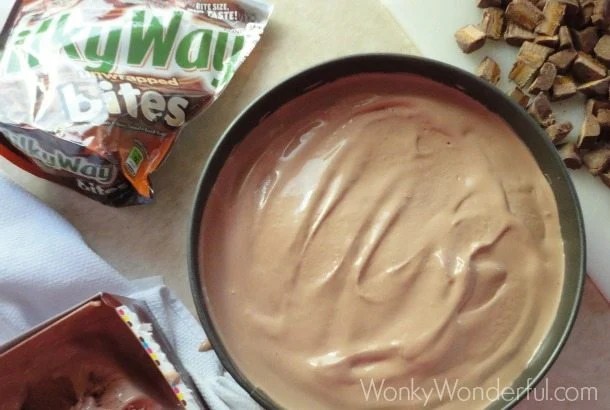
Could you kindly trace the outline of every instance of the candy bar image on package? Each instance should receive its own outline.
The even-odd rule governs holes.
[[[163,336],[152,324],[151,317],[146,308],[134,300],[108,294],[99,294],[30,331],[7,345],[0,347],[0,410],[194,410],[203,408],[202,401],[196,390],[192,386],[191,380]]]
[[[119,207],[152,202],[153,192],[149,177],[162,163],[183,126],[214,102],[259,40],[271,12],[271,7],[262,0],[237,0],[222,2],[203,0],[22,0],[17,2],[0,38],[0,97],[4,103],[0,115],[0,155],[34,175],[65,185],[105,204]]]

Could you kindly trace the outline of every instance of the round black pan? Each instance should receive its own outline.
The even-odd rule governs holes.
[[[575,320],[582,293],[585,274],[585,242],[583,221],[577,196],[566,169],[552,144],[544,132],[524,110],[499,90],[473,75],[449,65],[422,58],[389,54],[373,54],[352,56],[332,61],[309,69],[286,80],[262,96],[243,112],[229,128],[215,147],[204,169],[199,185],[193,212],[189,246],[189,264],[191,288],[199,318],[214,349],[225,367],[242,387],[261,405],[269,409],[281,408],[273,400],[248,380],[240,371],[226,350],[208,310],[208,302],[200,259],[201,252],[205,252],[205,244],[201,241],[200,230],[206,202],[222,167],[235,146],[241,142],[263,119],[286,103],[314,88],[346,76],[364,73],[408,73],[420,75],[460,90],[502,117],[511,126],[533,154],[550,183],[558,203],[565,254],[565,278],[562,296],[556,318],[549,333],[535,357],[512,386],[520,393],[495,401],[488,409],[504,409],[513,407],[541,380],[554,362],[566,341]]]

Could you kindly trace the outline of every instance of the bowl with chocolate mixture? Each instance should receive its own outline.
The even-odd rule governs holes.
[[[584,277],[585,255],[583,226],[578,200],[561,159],[536,123],[516,104],[492,86],[470,74],[444,64],[420,58],[385,54],[348,57],[314,67],[281,83],[246,109],[220,140],[204,169],[193,213],[189,259],[192,290],[200,319],[212,345],[229,372],[256,401],[267,408],[316,409],[503,408],[516,404],[548,371],[566,340],[578,309]]]

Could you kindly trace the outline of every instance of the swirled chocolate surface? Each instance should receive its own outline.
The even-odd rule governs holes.
[[[564,275],[563,245],[556,202],[549,184],[528,149],[503,120],[461,92],[416,76],[397,74],[367,74],[342,79],[302,95],[265,119],[231,154],[216,183],[203,217],[201,261],[211,316],[230,355],[247,378],[279,404],[290,409],[421,408],[425,396],[409,394],[415,388],[432,392],[446,384],[464,389],[506,388],[519,376],[542,343],[556,314]],[[466,402],[436,392],[426,401],[429,408],[485,408],[493,394]]]

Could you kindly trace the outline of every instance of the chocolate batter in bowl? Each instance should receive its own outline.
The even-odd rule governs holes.
[[[192,284],[198,310],[212,344],[233,376],[265,407],[299,409],[436,408],[500,408],[517,402],[548,370],[565,341],[578,307],[584,273],[584,241],[580,211],[571,183],[553,147],[526,113],[489,85],[455,68],[422,59],[389,55],[356,56],[322,65],[286,81],[253,104],[232,126],[217,147],[204,172],[194,213],[190,256]],[[461,393],[458,398],[448,393],[452,387]]]

